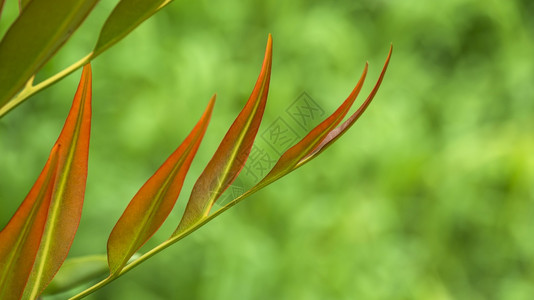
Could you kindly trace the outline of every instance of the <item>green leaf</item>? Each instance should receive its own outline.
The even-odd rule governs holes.
[[[81,66],[88,63],[97,56],[111,47],[122,39],[143,22],[172,1],[173,0],[120,0],[106,21],[101,31],[96,44],[92,52],[62,71],[51,77],[35,85],[29,80],[48,59],[54,54],[55,50],[51,51],[49,56],[41,62],[35,54],[39,51],[24,51],[31,52],[29,56],[25,54],[14,57],[9,56],[17,56],[10,52],[6,61],[13,61],[14,69],[18,68],[24,61],[24,57],[36,57],[36,62],[26,62],[31,70],[25,72],[21,72],[12,78],[8,85],[0,88],[0,118],[38,92],[55,83],[79,68]],[[30,2],[43,1],[45,0],[20,0],[18,4],[22,7]],[[43,49],[42,44],[38,47],[34,47],[29,49]],[[40,31],[33,35],[45,36]],[[0,66],[2,63],[1,50],[0,46]],[[86,0],[86,2],[96,2],[99,0]],[[17,34],[26,29],[17,30]],[[0,69],[0,81],[3,75]],[[70,30],[73,31],[76,29],[77,25]],[[82,0],[77,0],[73,2],[79,2]],[[22,24],[17,27],[24,27]],[[19,95],[14,95],[19,91]],[[57,2],[62,0],[53,0]],[[58,13],[54,10],[55,15]],[[23,88],[25,83],[28,84]],[[20,59],[22,63],[18,63]],[[72,33],[68,31],[67,34]]]
[[[102,29],[96,45],[93,51],[93,57],[95,57],[119,41],[127,35],[140,24],[162,8],[165,5],[171,1],[164,0],[121,0],[114,9],[106,21]]]
[[[0,107],[4,106],[24,85],[53,55],[67,40],[83,21],[92,9],[98,0],[33,0],[28,2],[19,16],[8,30],[0,43]]]
[[[181,190],[184,180],[209,123],[215,100],[215,96],[213,96],[200,120],[185,140],[144,185],[133,198],[113,229],[108,241],[108,258],[110,271],[112,275],[120,271],[126,264],[129,258],[158,230],[173,208]]]
[[[180,223],[173,236],[177,235],[183,230],[194,224],[208,215],[211,208],[215,202],[229,185],[233,182],[243,167],[248,157],[261,122],[266,103],[268,92],[270,79],[272,59],[272,38],[269,34],[263,65],[261,71],[251,95],[245,106],[229,129],[215,153],[203,172],[198,179],[194,186],[184,214]]]
[[[66,260],[45,290],[42,295],[52,295],[64,292],[81,285],[89,282],[107,274],[108,270],[107,259],[106,255],[90,255],[92,256],[79,257]]]

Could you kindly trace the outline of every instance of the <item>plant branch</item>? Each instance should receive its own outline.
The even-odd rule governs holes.
[[[164,242],[152,249],[124,267],[121,271],[112,276],[109,276],[92,286],[69,299],[70,300],[74,300],[81,299],[105,286],[134,268],[151,257],[184,238],[209,222],[216,217],[243,200],[287,174],[285,173],[278,176],[272,177],[260,182],[244,193],[231,201],[216,211],[212,214],[207,216],[175,236],[173,236]],[[299,167],[294,167],[288,173],[294,170]]]
[[[105,286],[126,273],[151,257],[184,238],[204,225],[228,209],[267,185],[269,183],[256,186],[233,200],[218,210],[177,235],[172,237],[154,248],[127,265],[119,272],[116,275],[108,277],[69,299],[70,300],[74,300],[81,299]]]
[[[92,52],[81,59],[65,69],[43,81],[35,85],[33,85],[34,76],[32,76],[28,82],[22,90],[14,97],[2,107],[0,109],[0,118],[1,118],[8,113],[13,109],[25,101],[30,97],[40,91],[51,85],[70,74],[82,66],[88,63],[93,57],[93,53]]]

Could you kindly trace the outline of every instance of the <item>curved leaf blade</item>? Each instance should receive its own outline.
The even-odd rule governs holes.
[[[89,256],[71,258],[66,260],[50,284],[47,286],[42,295],[55,295],[67,291],[80,285],[91,281],[107,274],[108,270],[106,255],[91,255]]]
[[[366,64],[363,72],[356,86],[348,97],[336,111],[321,123],[314,128],[302,139],[296,144],[283,153],[275,165],[271,170],[256,186],[261,187],[265,186],[273,182],[294,170],[299,161],[312,151],[325,139],[329,132],[339,124],[348,112],[354,102],[362,87],[368,70],[368,65]]]
[[[269,35],[264,59],[261,71],[251,95],[243,109],[233,123],[220,144],[214,155],[198,179],[194,186],[181,221],[173,236],[177,235],[184,229],[192,225],[204,217],[208,215],[211,208],[215,202],[229,185],[233,182],[242,169],[250,152],[262,118],[266,103],[268,92],[270,79],[272,59],[272,37]]]
[[[114,9],[106,21],[101,31],[96,45],[93,51],[93,57],[97,56],[122,39],[143,22],[159,10],[166,4],[170,2],[165,0],[121,0]]]
[[[108,241],[108,259],[110,271],[112,275],[117,273],[124,267],[132,255],[158,230],[173,208],[180,192],[187,173],[208,126],[215,101],[215,96],[213,96],[200,120],[185,140],[144,185],[133,198],[112,231]]]
[[[6,226],[0,233],[0,299],[20,299],[25,286],[27,282],[35,260],[47,218],[48,209],[52,193],[56,175],[58,155],[58,146],[56,145],[51,152],[49,158],[34,185],[21,205]]]
[[[80,221],[85,191],[87,172],[88,153],[91,119],[91,65],[86,65],[83,70],[81,80],[75,95],[71,109],[56,144],[60,146],[58,153],[58,169],[54,185],[54,189],[50,203],[47,220],[33,269],[30,275],[23,297],[33,299],[39,295],[53,278],[65,259],[69,251]]]
[[[275,166],[260,182],[244,193],[233,200],[209,217],[215,217],[244,199],[298,168],[314,158],[333,143],[352,126],[357,119],[361,116],[376,94],[383,79],[392,54],[392,45],[387,58],[378,80],[370,94],[366,100],[352,116],[340,126],[336,127],[346,114],[352,103],[361,89],[366,76],[368,66],[366,65],[363,73],[358,83],[352,93],[338,109],[329,117],[315,128],[305,137],[294,146],[286,151],[280,158]]]
[[[25,7],[19,16],[8,30],[0,43],[0,108],[24,86],[24,85],[52,56],[67,40],[83,21],[92,9],[98,0],[31,0]]]
[[[338,127],[329,132],[325,139],[308,155],[299,162],[297,168],[314,158],[335,142],[339,138],[354,124],[365,111],[374,98],[382,82],[390,60],[393,50],[393,46],[391,46],[383,68],[377,82],[367,98],[357,111]]]

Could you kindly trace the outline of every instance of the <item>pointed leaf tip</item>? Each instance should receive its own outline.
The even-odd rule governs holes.
[[[302,140],[282,154],[278,161],[268,174],[257,184],[257,188],[263,187],[273,182],[294,170],[298,163],[311,152],[324,140],[328,133],[339,124],[347,113],[354,102],[362,87],[368,70],[368,65],[366,64],[362,74],[356,86],[347,98],[335,112],[308,133]]]
[[[87,168],[87,155],[89,138],[91,93],[91,74],[90,67],[86,66],[70,111],[62,131],[50,154],[49,159],[30,192],[7,225],[0,233],[0,299],[36,299],[53,277],[63,262],[68,252],[79,222],[83,201]]]
[[[169,157],[155,173],[141,188],[131,201],[110,234],[108,242],[108,262],[111,274],[116,274],[125,266],[132,255],[146,242],[150,239],[163,223],[170,213],[175,204],[180,192],[185,178],[194,157],[205,133],[210,120],[216,96],[214,95],[211,99],[202,117],[184,141]]]
[[[323,151],[342,135],[363,113],[374,97],[382,81],[391,57],[393,46],[391,45],[390,50],[383,69],[377,83],[366,100],[354,114],[346,121],[336,128],[347,113],[362,88],[368,69],[368,63],[366,63],[364,70],[356,86],[342,105],[330,116],[324,121],[316,127],[298,143],[289,149],[282,155],[273,168],[261,181],[252,188],[246,192],[236,200],[240,200],[265,187],[303,165],[315,157]]]
[[[120,0],[105,22],[102,28],[93,52],[95,57],[103,52],[125,37],[138,26],[158,11],[164,6],[170,2],[166,0]]]
[[[32,299],[39,296],[52,279],[66,258],[75,235],[80,221],[84,198],[87,174],[88,153],[91,121],[91,68],[89,64],[83,67],[81,79],[73,101],[71,109],[56,144],[60,146],[58,152],[58,169],[51,199],[46,223],[35,262],[26,287],[23,297]]]
[[[242,169],[250,153],[255,138],[261,122],[266,103],[268,92],[271,72],[272,56],[272,39],[269,34],[265,54],[261,71],[250,97],[245,106],[229,129],[215,153],[203,172],[198,179],[194,186],[184,214],[180,223],[173,236],[179,234],[182,230],[187,228],[208,215],[211,208],[215,202],[226,189],[235,179]]]
[[[377,82],[367,98],[357,111],[338,127],[329,132],[327,136],[312,152],[299,162],[297,168],[301,166],[318,155],[325,150],[346,132],[359,118],[365,111],[374,98],[381,84],[386,72],[392,54],[393,48],[393,44],[391,44],[390,49],[383,68]]]

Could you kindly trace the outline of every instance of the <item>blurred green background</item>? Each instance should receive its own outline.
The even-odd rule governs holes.
[[[93,62],[94,107],[89,176],[83,217],[70,256],[105,253],[108,234],[131,198],[194,126],[213,92],[219,94],[214,115],[173,214],[144,250],[166,239],[174,229],[194,183],[251,92],[260,69],[268,33],[274,36],[274,49],[271,88],[261,133],[279,117],[288,118],[286,109],[305,91],[328,115],[347,97],[368,60],[371,68],[359,102],[363,101],[378,77],[391,42],[395,47],[389,69],[375,101],[354,128],[318,159],[238,205],[193,234],[86,299],[534,299],[534,1],[457,0],[445,1],[240,1],[175,1],[142,25],[129,36]],[[63,124],[80,76],[79,71],[38,95],[0,120],[0,229],[8,221],[36,179]],[[46,78],[90,52],[102,24],[117,1],[101,1],[83,26],[37,77]],[[0,29],[3,33],[17,14],[16,1],[8,1]]]

